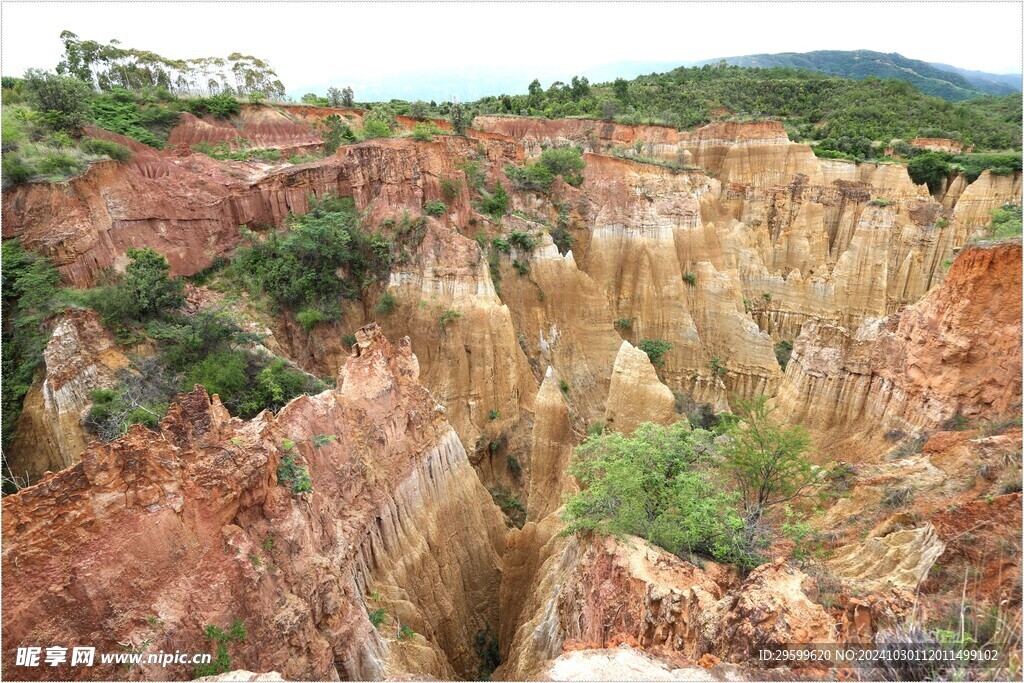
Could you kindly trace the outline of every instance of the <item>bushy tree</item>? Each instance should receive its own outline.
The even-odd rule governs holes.
[[[417,100],[410,104],[409,109],[410,116],[421,121],[429,118],[430,112],[429,104],[421,100]]]
[[[714,453],[713,433],[691,429],[683,422],[667,427],[646,423],[639,426],[631,436],[610,432],[590,435],[577,449],[568,472],[580,480],[583,490],[567,500],[564,510],[566,533],[596,530],[604,533],[638,535],[676,554],[701,553],[722,561],[747,564],[742,542],[743,521],[737,510],[736,494],[729,493],[718,479],[712,466]]]
[[[811,440],[801,426],[787,427],[773,417],[776,408],[768,406],[767,397],[761,396],[750,401],[737,401],[737,411],[740,417],[740,424],[730,432],[730,438],[722,449],[724,469],[739,492],[748,539],[756,547],[763,532],[762,523],[765,515],[772,507],[788,503],[801,496],[815,479],[815,470],[807,457]]]
[[[39,111],[44,121],[53,129],[76,133],[92,116],[90,101],[92,92],[88,85],[73,77],[62,76],[36,69],[29,69],[26,73],[22,82],[28,102]]]
[[[664,340],[654,339],[642,339],[637,347],[646,353],[652,364],[657,368],[664,367],[664,355],[673,348],[672,344]]]
[[[330,87],[327,91],[327,96],[330,106],[335,107],[341,107],[343,104],[343,94],[341,90],[336,87]]]
[[[352,107],[354,103],[354,92],[351,87],[347,86],[342,91],[342,105],[345,107]]]
[[[942,183],[950,172],[949,157],[941,153],[929,152],[915,157],[908,162],[907,170],[912,180],[917,184],[926,183],[930,192],[937,192],[941,187]]]
[[[458,135],[465,135],[469,122],[467,113],[464,106],[458,102],[452,102],[449,108],[449,118],[454,132]]]

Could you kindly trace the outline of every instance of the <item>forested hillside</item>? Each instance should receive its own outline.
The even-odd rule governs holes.
[[[735,66],[764,68],[785,67],[804,69],[847,78],[860,79],[871,77],[903,80],[909,82],[925,94],[954,101],[959,101],[987,94],[1002,95],[1020,91],[1020,84],[998,75],[967,71],[908,58],[896,53],[884,53],[866,50],[840,51],[834,49],[801,53],[789,52],[774,54],[761,54],[727,57],[720,60],[706,60],[711,65],[721,60]]]

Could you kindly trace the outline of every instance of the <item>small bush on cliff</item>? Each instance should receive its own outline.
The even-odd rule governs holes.
[[[95,95],[92,101],[92,112],[95,124],[100,128],[129,137],[137,141],[155,148],[160,149],[164,146],[170,131],[179,120],[181,104],[171,96],[163,100],[143,101],[140,95],[116,87],[109,92]]]
[[[503,185],[499,181],[492,192],[484,195],[481,202],[481,211],[490,216],[497,221],[507,212],[509,204],[509,198]]]
[[[579,186],[583,180],[582,171],[585,165],[580,152],[577,148],[546,149],[537,162],[520,167],[509,164],[505,167],[505,174],[516,189],[548,193],[556,177],[561,175],[568,184]]]
[[[123,276],[115,284],[93,290],[88,297],[88,301],[104,318],[105,323],[112,327],[123,323],[127,320],[145,321],[179,308],[185,303],[184,282],[181,278],[169,278],[171,267],[166,258],[151,248],[128,249],[127,254],[130,261]]]
[[[387,613],[384,608],[380,608],[368,613],[371,624],[376,628],[380,627],[386,617]]]
[[[497,486],[489,489],[492,499],[505,515],[507,519],[506,524],[513,525],[518,528],[522,528],[526,521],[526,509],[522,501],[511,492],[507,487],[501,486]]]
[[[195,668],[193,677],[197,678],[225,673],[231,670],[231,660],[228,647],[231,643],[244,641],[247,635],[244,623],[236,618],[228,630],[223,630],[214,625],[207,625],[204,631],[206,637],[215,648],[211,664],[199,664]]]
[[[220,94],[207,97],[198,97],[187,101],[186,106],[189,112],[197,116],[209,115],[220,118],[227,118],[240,112],[240,105],[237,99],[233,95],[227,94]]]
[[[1007,240],[1022,237],[1022,220],[1024,216],[1021,205],[1008,204],[992,211],[992,219],[986,230],[986,237],[993,240]]]
[[[791,342],[784,340],[782,340],[774,345],[774,351],[778,362],[782,371],[785,371],[792,354],[793,347]]]
[[[657,339],[642,339],[637,347],[646,353],[652,363],[656,368],[660,368],[664,367],[664,355],[673,348],[672,344],[666,341]]]
[[[690,429],[683,422],[667,427],[646,423],[639,426],[632,435],[609,432],[589,436],[577,449],[568,472],[579,479],[584,489],[567,500],[564,509],[567,533],[595,531],[614,535],[629,534],[640,536],[678,555],[701,553],[722,561],[746,563],[746,555],[742,546],[743,520],[737,510],[737,495],[727,491],[714,469],[713,433]]]
[[[227,272],[229,277],[245,286],[252,295],[267,294],[281,309],[318,309],[330,320],[337,319],[339,299],[361,299],[365,287],[384,278],[390,270],[393,259],[391,243],[380,234],[366,234],[360,228],[359,215],[351,199],[327,196],[311,200],[308,214],[288,218],[287,230],[272,233],[262,240],[249,231],[245,233],[247,244],[238,250]]]
[[[106,156],[113,160],[121,161],[129,159],[132,155],[131,150],[125,146],[118,143],[97,138],[86,138],[81,144],[81,148],[86,151],[94,154]]]
[[[296,314],[296,320],[307,332],[312,330],[318,324],[326,320],[325,314],[321,311],[317,309],[303,309]]]
[[[447,206],[442,202],[437,200],[425,202],[424,211],[427,215],[435,217],[443,216],[447,210]]]
[[[297,495],[306,492],[311,492],[313,488],[308,468],[298,462],[298,455],[294,442],[286,440],[284,444],[287,448],[279,463],[277,473],[279,485],[290,487],[293,494]]]
[[[483,629],[474,633],[474,650],[479,661],[478,668],[478,680],[486,681],[497,667],[501,664],[500,653],[500,646],[497,634],[491,631],[489,621]]]
[[[335,153],[339,146],[356,141],[356,136],[349,124],[336,114],[331,114],[324,119],[324,131],[322,136],[324,143],[324,150],[326,154],[330,155]]]

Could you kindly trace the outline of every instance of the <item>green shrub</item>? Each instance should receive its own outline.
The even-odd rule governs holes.
[[[711,370],[714,377],[719,378],[723,378],[727,373],[727,369],[719,357],[715,356],[706,365]]]
[[[667,427],[646,423],[639,426],[631,436],[613,432],[589,436],[577,449],[568,473],[579,479],[585,489],[566,500],[564,515],[567,525],[564,533],[591,532],[638,535],[678,555],[698,553],[711,556],[717,560],[749,566],[751,562],[742,538],[743,519],[739,513],[737,497],[718,479],[713,465],[714,447],[713,434],[702,430],[691,430],[682,422]]]
[[[515,269],[519,276],[525,276],[529,274],[530,269],[528,264],[515,260],[517,261],[513,261],[513,268]]]
[[[245,625],[236,618],[229,629],[225,631],[213,625],[207,625],[204,632],[207,638],[215,648],[215,654],[210,664],[197,664],[194,671],[194,678],[198,678],[225,673],[231,670],[231,660],[228,650],[228,645],[234,642],[244,641],[247,635]]]
[[[170,266],[165,257],[150,248],[130,249],[126,252],[130,261],[122,278],[113,285],[98,288],[89,292],[88,303],[100,313],[108,325],[120,323],[126,320],[144,321],[177,309],[185,304],[184,283],[180,278],[169,278]]]
[[[585,162],[582,157],[582,150],[577,147],[564,147],[543,150],[538,162],[548,169],[554,176],[561,176],[568,184],[579,187],[584,179],[582,173],[585,167]]]
[[[433,141],[435,135],[441,134],[443,132],[437,126],[432,123],[419,123],[414,125],[411,132],[413,139],[420,142],[429,142]]]
[[[397,637],[399,641],[407,641],[413,639],[415,636],[415,632],[409,625],[405,624],[399,629]]]
[[[496,237],[492,239],[491,245],[498,251],[508,253],[511,251],[511,247],[510,242],[500,237]]]
[[[179,104],[175,102],[165,103],[158,102],[144,103],[137,102],[137,95],[126,90],[117,87],[109,92],[95,95],[92,102],[92,112],[96,126],[124,136],[158,149],[163,147],[172,128],[176,125],[180,118]]]
[[[49,260],[25,251],[17,239],[4,241],[2,248],[2,299],[3,303],[2,364],[2,403],[3,445],[8,444],[21,411],[24,397],[32,383],[37,369],[42,365],[44,350],[49,337],[49,320],[52,314],[62,307],[63,291],[59,288],[60,276]],[[5,491],[10,492],[8,486],[10,472],[4,472]]]
[[[566,380],[563,379],[559,381],[559,386],[560,390],[563,394],[568,395],[570,391],[570,386]]]
[[[240,105],[237,99],[233,95],[227,94],[218,94],[207,97],[198,97],[187,101],[186,106],[189,112],[197,116],[203,116],[208,114],[218,118],[226,118],[240,113]]]
[[[509,454],[507,458],[507,466],[509,470],[513,477],[517,478],[521,475],[522,469],[520,464],[517,458],[513,455]]]
[[[673,348],[673,345],[667,341],[655,339],[643,339],[636,347],[645,352],[653,365],[658,368],[664,367],[664,355]]]
[[[4,187],[21,184],[31,179],[36,173],[35,169],[29,166],[14,152],[8,152],[3,154],[2,159],[2,171]]]
[[[762,525],[770,509],[787,504],[799,497],[815,480],[815,470],[806,456],[810,446],[810,439],[802,426],[789,427],[772,416],[776,409],[768,406],[767,397],[760,396],[750,401],[735,401],[742,424],[728,433],[730,437],[721,449],[723,472],[729,476],[739,494],[743,512],[745,543],[751,552],[759,551],[770,544]]]
[[[395,309],[397,304],[397,300],[395,296],[388,292],[384,292],[380,297],[374,310],[377,314],[384,315],[392,313]]]
[[[511,492],[507,487],[501,486],[497,486],[489,489],[493,501],[501,510],[507,518],[509,523],[517,528],[522,528],[526,521],[526,508],[520,499]]]
[[[682,278],[689,286],[694,286],[696,281],[696,275],[693,273],[685,273]]]
[[[778,362],[782,370],[785,371],[791,356],[793,347],[791,343],[785,340],[782,340],[775,344],[773,348]]]
[[[246,232],[247,245],[238,249],[226,275],[249,290],[252,295],[268,294],[279,307],[295,309],[316,308],[327,314],[337,308],[338,298],[351,299],[360,298],[365,287],[384,278],[389,273],[393,259],[391,244],[380,234],[366,234],[360,229],[359,215],[351,198],[324,197],[311,199],[309,212],[302,216],[291,216],[284,232],[271,232],[264,240],[258,240],[251,232]]]
[[[298,463],[298,453],[294,452],[295,446],[293,442],[286,440],[283,447],[286,452],[282,457],[277,470],[278,484],[291,488],[293,494],[297,495],[307,492],[311,492],[313,489],[307,466]]]
[[[499,181],[492,192],[484,196],[482,200],[481,207],[482,212],[498,220],[507,212],[509,204],[509,198],[502,184]]]
[[[559,226],[550,231],[551,237],[559,252],[563,256],[571,250],[574,241],[572,236],[566,228]]]
[[[248,380],[247,371],[247,360],[245,354],[241,352],[222,351],[211,354],[198,363],[192,370],[190,374],[190,381],[195,384],[200,384],[211,394],[218,394],[225,397],[230,397],[240,395],[246,387]]]
[[[492,632],[488,621],[484,629],[476,632],[474,636],[474,650],[479,661],[478,667],[477,680],[485,681],[489,680],[490,676],[501,663],[500,654],[500,645],[497,634]]]
[[[540,242],[539,238],[526,232],[518,231],[513,231],[509,237],[510,244],[520,250],[528,252],[534,249]]]
[[[335,153],[339,146],[356,141],[356,136],[347,122],[336,114],[331,114],[324,118],[324,124],[325,130],[323,134],[324,147],[326,154],[330,155]]]
[[[447,206],[441,201],[433,200],[435,201],[429,201],[424,204],[424,212],[428,215],[435,217],[439,217],[445,214],[447,210]]]
[[[492,421],[497,419],[500,415],[499,411],[495,409],[491,409],[488,413],[488,420]]]
[[[618,330],[631,330],[633,325],[632,319],[628,318],[619,318],[614,323],[614,327]]]
[[[361,132],[363,138],[370,139],[387,138],[391,136],[392,132],[391,128],[383,121],[372,119],[364,120],[364,125]]]
[[[914,183],[919,184],[926,184],[930,192],[937,192],[951,171],[949,160],[950,156],[946,154],[933,152],[926,152],[915,157],[908,162],[907,171]]]
[[[307,332],[311,330],[318,324],[325,321],[327,317],[323,312],[318,309],[312,308],[300,310],[295,316],[296,320]]]
[[[460,313],[452,309],[447,309],[439,313],[438,319],[442,330],[444,330],[449,324],[462,317]]]
[[[369,613],[369,619],[371,623],[375,628],[379,628],[383,622],[386,617],[386,610],[383,608],[379,608]]]
[[[445,178],[440,181],[441,192],[445,198],[451,200],[458,196],[459,192],[459,184],[456,180]]]
[[[884,207],[892,205],[892,202],[883,198],[875,198],[867,202],[872,205]]]
[[[1007,240],[1021,237],[1022,231],[1022,206],[1018,204],[1007,204],[992,211],[992,219],[986,229],[986,235],[989,239],[998,240]]]
[[[342,340],[343,345],[350,348],[356,344],[357,340],[356,335],[351,333],[346,333],[348,334],[343,335]]]
[[[131,150],[127,147],[118,143],[97,138],[86,138],[81,144],[82,149],[93,154],[104,155],[113,160],[122,161],[131,158],[132,154]]]
[[[29,69],[22,80],[22,85],[28,102],[39,112],[40,120],[54,130],[76,132],[91,118],[90,101],[92,94],[91,88],[85,83],[75,78],[53,74],[37,69]]]

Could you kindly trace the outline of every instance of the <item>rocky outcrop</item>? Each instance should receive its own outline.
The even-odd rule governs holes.
[[[675,400],[671,390],[662,383],[646,353],[634,347],[627,341],[623,341],[612,370],[611,386],[605,416],[605,427],[624,433],[632,433],[640,423],[649,422],[668,424],[676,419]]]
[[[16,478],[36,482],[48,471],[56,472],[75,463],[91,439],[82,422],[93,402],[91,394],[94,390],[111,388],[116,384],[118,372],[128,367],[129,359],[116,344],[114,338],[102,325],[98,314],[90,310],[80,310],[67,313],[56,323],[43,354],[45,369],[42,378],[33,385],[26,397],[7,459]]]
[[[561,506],[564,495],[578,490],[571,476],[566,473],[571,460],[573,449],[579,438],[575,432],[564,397],[555,373],[548,367],[535,402],[535,414],[529,463],[529,494],[527,506],[527,521],[540,521],[555,511]]]
[[[550,535],[548,519],[541,525],[528,524],[510,545],[507,568],[533,566],[535,573],[532,585],[537,586],[525,603],[516,607],[510,623],[503,612],[503,642],[509,626],[516,623],[506,657],[494,676],[514,679],[540,677],[558,668],[557,662],[574,659],[565,652],[598,650],[626,643],[649,654],[691,664],[713,654],[712,661],[749,663],[758,649],[787,643],[836,642],[837,622],[822,606],[811,601],[805,592],[814,586],[801,571],[780,561],[757,568],[743,581],[735,570],[709,562],[701,569],[637,538],[595,540],[563,539]],[[521,551],[530,546],[541,551],[539,556]]]
[[[3,623],[5,673],[13,672],[15,647],[36,642],[86,642],[103,651],[164,649],[200,652],[210,647],[203,634],[206,623],[226,627],[236,618],[246,625],[248,638],[231,646],[232,664],[253,671],[279,671],[286,678],[380,678],[406,672],[446,678],[476,672],[471,636],[488,622],[497,623],[496,598],[500,581],[504,530],[498,511],[476,477],[456,436],[429,394],[418,383],[418,364],[407,339],[392,347],[374,328],[365,328],[339,379],[339,390],[294,400],[275,417],[265,412],[248,422],[230,418],[218,401],[199,389],[180,398],[156,432],[135,426],[126,437],[87,449],[80,463],[3,500],[3,583],[8,602]],[[286,478],[294,466],[307,467],[313,491],[304,493]],[[111,665],[80,670],[111,679],[126,677],[128,670]],[[387,611],[379,631],[369,622],[367,610]],[[146,567],[130,583],[123,582],[125,566]],[[417,635],[397,641],[398,624],[410,626]],[[39,672],[65,679],[69,669]]]
[[[202,154],[158,152],[134,142],[135,156],[128,162],[98,162],[80,176],[59,184],[29,183],[5,192],[3,204],[3,238],[19,237],[26,248],[50,257],[72,285],[89,285],[104,267],[124,268],[127,248],[147,245],[166,255],[175,275],[190,275],[209,266],[215,257],[226,255],[239,243],[239,225],[281,225],[288,213],[305,213],[309,196],[330,193],[352,197],[370,225],[404,214],[421,215],[426,201],[443,199],[451,210],[448,220],[465,225],[472,212],[465,188],[455,197],[443,197],[441,179],[462,177],[455,161],[465,157],[480,157],[483,163],[499,166],[520,157],[512,143],[446,137],[419,144],[408,138],[378,140],[341,147],[336,155],[307,164],[270,169],[264,164],[218,162]],[[128,138],[105,134],[128,144]]]
[[[924,580],[937,558],[945,551],[945,546],[930,523],[918,528],[896,529],[884,534],[869,533],[869,538],[862,543],[851,544],[837,548],[829,563],[830,569],[840,578],[862,586],[869,591],[883,591],[892,587],[916,590]]]
[[[1017,409],[1021,401],[1021,307],[1019,293],[1021,278],[1021,245],[1010,244],[988,248],[969,248],[953,264],[943,285],[914,305],[880,321],[864,324],[854,332],[834,325],[809,324],[798,339],[777,400],[788,419],[821,429],[869,429],[877,434],[889,429],[936,427],[958,414],[972,421],[988,419]]]

